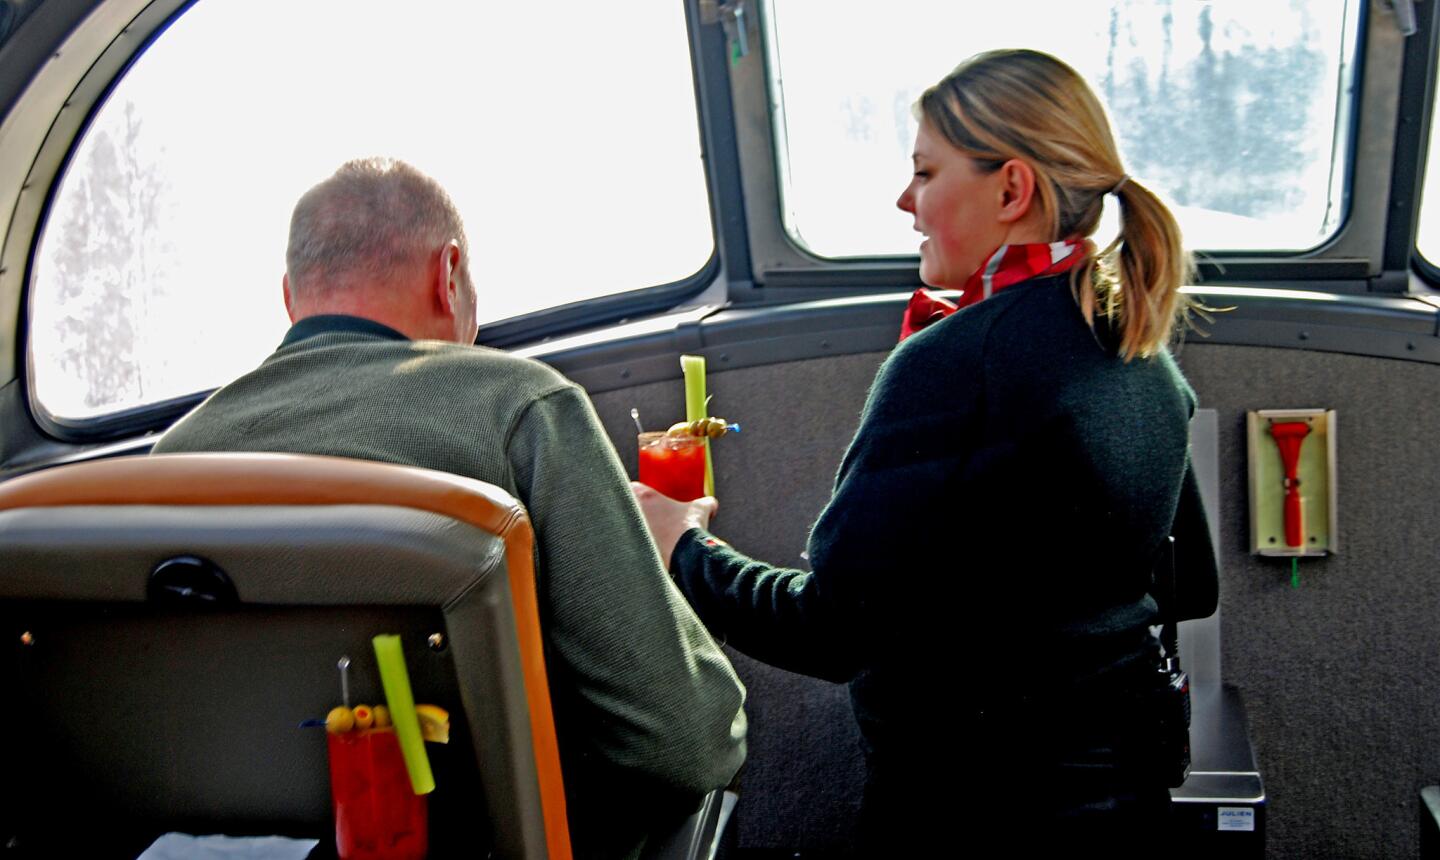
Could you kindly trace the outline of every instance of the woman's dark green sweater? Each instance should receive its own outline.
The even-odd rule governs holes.
[[[1124,362],[1101,323],[1093,331],[1082,318],[1065,275],[1016,285],[907,339],[888,357],[874,381],[857,433],[839,468],[833,496],[809,536],[811,572],[775,568],[744,556],[697,529],[683,536],[671,559],[671,571],[705,623],[735,649],[783,669],[851,684],[852,700],[872,764],[925,755],[938,744],[966,743],[969,729],[1003,735],[1025,714],[1053,721],[1062,734],[1077,709],[1119,700],[1110,694],[1134,678],[1152,678],[1158,650],[1150,575],[1163,537],[1174,534],[1178,547],[1179,616],[1204,617],[1217,605],[1217,579],[1209,534],[1188,456],[1188,428],[1195,398],[1169,353]]]

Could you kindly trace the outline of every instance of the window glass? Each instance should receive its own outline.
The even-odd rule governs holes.
[[[280,297],[290,210],[300,194],[352,157],[399,156],[435,177],[451,192],[466,222],[483,323],[585,299],[682,280],[701,269],[714,251],[682,3],[570,4],[354,0],[201,0],[163,32],[115,87],[77,148],[54,201],[36,256],[32,289],[31,357],[36,396],[50,415],[83,418],[180,396],[224,383],[258,363],[278,343],[288,325]]]
[[[1047,51],[1076,68],[1108,106],[1128,171],[1173,204],[1190,248],[1213,250],[1296,250],[1316,247],[1337,229],[1343,215],[1339,190],[1348,156],[1348,104],[1353,76],[1358,6],[1343,1],[1165,0],[1023,0],[994,4],[893,0],[883,6],[847,0],[824,3],[770,0],[768,15],[771,81],[784,120],[775,124],[781,163],[782,208],[787,229],[796,241],[816,254],[834,257],[913,254],[918,244],[909,218],[893,206],[908,178],[916,122],[910,109],[922,92],[967,56],[996,47],[1024,47]]]
[[[1433,266],[1440,267],[1440,178],[1440,126],[1440,117],[1432,103],[1432,113],[1429,144],[1419,210],[1416,238],[1416,249]]]

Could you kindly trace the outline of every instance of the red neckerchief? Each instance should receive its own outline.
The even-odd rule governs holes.
[[[1069,239],[1051,243],[1002,245],[967,280],[958,298],[952,301],[923,288],[916,290],[910,298],[902,324],[900,341],[933,323],[963,308],[976,303],[1007,287],[1035,278],[1068,271],[1083,262],[1086,256],[1084,239]]]

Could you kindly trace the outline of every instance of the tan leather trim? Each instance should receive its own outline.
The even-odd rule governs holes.
[[[383,503],[437,513],[470,524],[504,539],[542,806],[549,858],[571,858],[571,851],[562,775],[545,664],[533,565],[533,532],[527,514],[517,502],[498,488],[472,479],[431,470],[377,462],[310,455],[241,453],[197,453],[118,458],[56,467],[0,483],[0,509],[92,505],[321,505]]]

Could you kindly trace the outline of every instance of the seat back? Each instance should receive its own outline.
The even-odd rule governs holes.
[[[502,491],[477,481],[417,468],[316,456],[265,454],[178,454],[102,461],[55,468],[0,484],[0,633],[5,639],[0,716],[0,769],[9,775],[0,794],[0,838],[42,854],[67,844],[130,856],[164,829],[332,837],[324,730],[296,727],[341,702],[337,659],[348,655],[353,703],[383,700],[370,637],[400,633],[416,698],[451,710],[451,745],[427,744],[438,785],[431,799],[431,856],[569,857],[570,845],[535,595],[532,532],[522,507]]]

